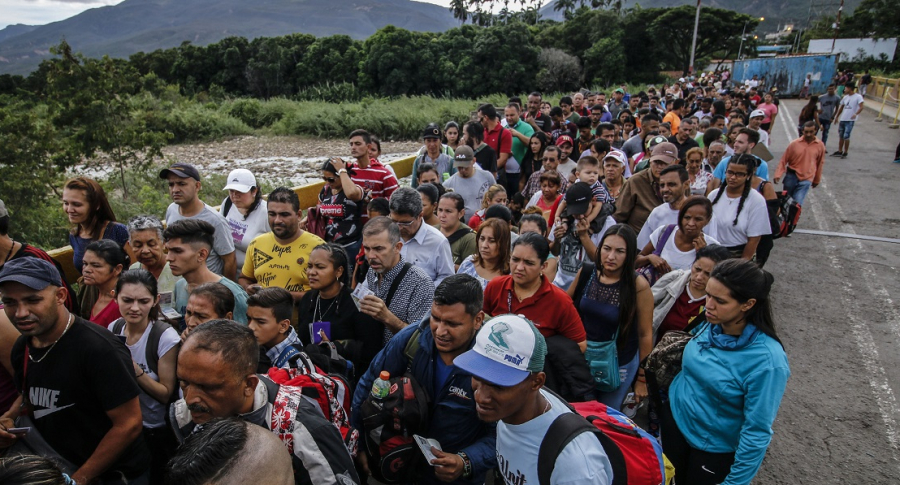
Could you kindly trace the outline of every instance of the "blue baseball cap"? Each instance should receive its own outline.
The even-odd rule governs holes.
[[[490,319],[477,334],[475,343],[472,349],[456,357],[453,362],[455,366],[479,378],[497,385],[506,387],[517,385],[526,379],[532,372],[542,372],[547,351],[545,339],[531,321],[520,315],[506,314]]]
[[[61,282],[61,277],[56,267],[48,261],[34,257],[22,257],[11,260],[5,263],[0,271],[0,284],[8,282],[16,282],[38,291],[42,290],[49,286],[60,286]]]

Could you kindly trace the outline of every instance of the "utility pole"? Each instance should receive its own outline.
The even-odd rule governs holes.
[[[836,42],[839,32],[840,28],[841,16],[844,4],[844,0],[841,0],[840,6],[839,8],[835,25],[835,29],[831,51],[832,55],[834,52]]]
[[[701,8],[701,0],[697,0],[697,5],[696,9],[695,22],[693,34],[692,44],[690,57],[689,70],[689,74],[693,75],[694,71],[695,52],[697,40],[699,23],[700,12]]]

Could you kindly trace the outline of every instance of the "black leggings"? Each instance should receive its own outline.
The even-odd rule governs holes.
[[[665,402],[660,410],[661,432],[663,450],[666,456],[675,467],[675,485],[716,485],[722,483],[727,477],[734,460],[734,453],[712,453],[692,448],[688,443],[678,428],[672,415],[669,403]]]

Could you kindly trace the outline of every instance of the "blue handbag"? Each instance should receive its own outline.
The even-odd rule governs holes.
[[[592,341],[587,341],[587,348],[584,354],[594,381],[594,385],[597,390],[601,392],[610,392],[619,388],[621,384],[617,351],[617,338],[619,333],[618,328],[611,340],[602,342]]]

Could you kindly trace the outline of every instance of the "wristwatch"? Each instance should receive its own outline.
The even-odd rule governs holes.
[[[346,169],[344,168],[341,169],[337,171],[337,174],[340,175],[344,173],[348,173]]]

